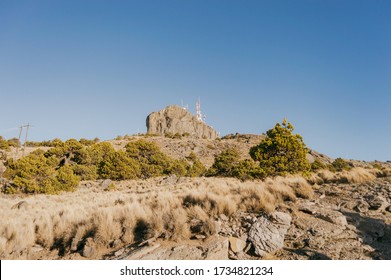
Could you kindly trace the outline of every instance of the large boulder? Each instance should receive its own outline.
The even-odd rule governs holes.
[[[284,239],[287,232],[291,224],[291,216],[288,214],[280,212],[273,212],[270,216],[266,217],[262,216],[254,223],[250,229],[248,236],[249,241],[253,244],[256,254],[262,257],[267,254],[282,248],[284,243]]]
[[[147,133],[150,134],[164,135],[169,134],[181,134],[179,135],[187,134],[192,137],[196,138],[207,139],[214,139],[218,138],[218,133],[211,127],[200,121],[192,114],[187,110],[179,106],[173,105],[167,107],[160,111],[151,113],[147,118],[146,122],[147,128]]]

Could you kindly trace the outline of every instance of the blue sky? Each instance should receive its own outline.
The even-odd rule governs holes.
[[[103,1],[47,0],[38,1],[0,0],[0,134],[8,138],[18,136],[17,127],[28,122],[34,125],[30,134],[32,140],[80,138],[92,138],[111,139],[121,135],[146,131],[145,118],[151,112],[182,101],[194,112],[197,98],[201,98],[203,112],[207,117],[207,122],[223,135],[230,133],[263,133],[285,117],[293,124],[308,146],[329,156],[369,160],[391,160],[391,2],[386,0],[350,1],[339,0],[255,1],[212,0],[162,1]]]

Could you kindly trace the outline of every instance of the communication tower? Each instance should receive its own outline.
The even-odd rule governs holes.
[[[206,118],[206,116],[201,113],[201,107],[200,98],[198,98],[196,105],[196,116],[197,120],[201,122],[205,122]]]

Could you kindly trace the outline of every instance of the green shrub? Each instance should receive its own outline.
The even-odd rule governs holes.
[[[207,171],[207,168],[203,165],[194,152],[191,152],[186,158],[190,163],[186,176],[191,177],[200,177],[205,175]]]
[[[57,171],[56,178],[58,183],[57,184],[56,188],[54,189],[54,193],[56,193],[59,191],[67,191],[67,192],[76,190],[76,188],[80,181],[80,177],[74,174],[72,169],[71,166],[62,166],[64,167],[60,167]]]
[[[284,119],[282,124],[277,123],[275,127],[267,131],[266,137],[259,145],[255,146],[250,149],[250,155],[255,161],[259,161],[261,167],[266,173],[266,175],[283,175],[289,173],[294,174],[296,173],[306,175],[310,170],[310,165],[306,157],[308,150],[305,145],[302,138],[299,134],[293,134],[294,127]]]
[[[98,179],[98,167],[95,165],[89,165],[73,164],[72,167],[74,174],[80,177],[81,180],[94,180]]]
[[[12,138],[7,141],[10,147],[20,147],[21,145],[21,144],[18,138]]]
[[[319,160],[320,159],[314,159],[316,160],[312,163],[311,164],[311,171],[316,171],[318,170],[327,168],[328,167]]]
[[[253,179],[261,179],[265,177],[265,173],[255,161],[251,159],[240,160],[240,155],[237,149],[231,148],[222,152],[214,158],[215,160],[212,166],[207,172],[207,176],[216,176],[231,177],[235,177],[242,180]]]
[[[75,175],[70,167],[66,166],[58,168],[58,160],[54,157],[45,157],[43,150],[37,150],[27,156],[15,161],[12,159],[7,160],[5,164],[7,168],[3,175],[3,176],[11,181],[11,183],[5,190],[6,193],[16,193],[20,192],[27,193],[43,193],[54,194],[63,191],[71,191],[75,190],[79,182],[79,177]]]
[[[109,155],[105,160],[101,161],[99,165],[98,170],[99,177],[103,179],[120,180],[134,179],[139,178],[141,174],[140,167],[137,161],[133,159],[128,157],[123,151],[119,151]]]
[[[230,148],[222,152],[215,157],[213,165],[209,169],[207,172],[207,176],[218,176],[229,177],[233,176],[233,172],[237,164],[239,163],[240,159],[240,155],[237,149],[233,148]]]
[[[262,179],[264,178],[266,174],[264,170],[260,168],[259,164],[253,160],[251,159],[244,159],[246,160],[239,161],[237,165],[234,168],[232,172],[232,176],[242,180]]]
[[[79,143],[85,146],[91,146],[99,142],[99,139],[98,138],[92,139],[94,140],[90,140],[82,138],[79,141]]]
[[[339,172],[345,170],[350,170],[352,168],[348,162],[341,158],[336,158],[329,166],[329,170],[335,172]]]
[[[56,138],[52,140],[51,143],[52,147],[58,147],[64,145],[64,142],[60,139]]]
[[[140,164],[141,170],[141,176],[144,178],[156,177],[157,176],[167,175],[171,173],[170,171],[173,163],[173,160],[163,153],[160,150],[156,143],[146,141],[141,139],[133,142],[129,142],[125,147],[127,155],[131,158],[135,160]]]
[[[75,153],[73,159],[77,164],[84,165],[89,165],[87,166],[93,165],[98,166],[101,162],[106,160],[109,156],[111,156],[116,152],[112,145],[110,143],[104,142],[102,143],[95,144],[93,145],[88,147],[84,147],[76,152]]]
[[[189,162],[188,164],[186,160],[172,160],[171,166],[169,170],[169,174],[173,174],[179,177],[182,177],[187,176],[188,172],[188,171],[190,168]]]
[[[8,141],[6,141],[1,135],[0,138],[0,150],[2,150],[9,151],[10,149],[10,147]]]

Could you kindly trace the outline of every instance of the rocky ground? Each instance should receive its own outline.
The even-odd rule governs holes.
[[[349,260],[391,259],[391,177],[376,180],[371,182],[358,184],[326,184],[316,189],[314,199],[310,200],[300,199],[294,202],[288,202],[269,217],[259,213],[250,213],[238,212],[229,218],[221,214],[216,221],[219,229],[217,234],[210,237],[198,236],[192,241],[181,244],[169,243],[154,239],[140,244],[122,248],[106,255],[106,259],[249,259],[318,260],[324,259]]]
[[[316,192],[316,199],[312,201],[299,201],[286,207],[292,216],[292,224],[285,238],[285,248],[276,253],[276,257],[283,259],[385,259],[391,259],[391,209],[390,205],[391,197],[391,181],[389,177],[362,184],[335,184],[322,186]]]
[[[391,177],[383,177],[366,183],[350,184],[332,183],[319,186],[315,185],[315,193],[312,199],[298,199],[280,204],[274,212],[268,215],[260,212],[246,212],[239,210],[229,216],[222,214],[212,217],[215,222],[213,234],[205,234],[202,222],[196,219],[191,221],[192,235],[188,240],[170,241],[162,236],[157,236],[144,241],[125,245],[121,242],[114,241],[112,245],[106,248],[97,248],[94,239],[88,238],[80,245],[75,245],[74,252],[61,253],[61,247],[48,250],[36,244],[28,252],[27,258],[32,259],[192,259],[238,259],[242,260],[261,259],[301,260],[312,259],[356,260],[367,259],[391,259]],[[12,211],[24,212],[36,207],[33,201],[24,202],[14,196],[13,202]],[[175,179],[167,178],[158,183],[157,187],[170,189],[180,192]],[[149,185],[155,185],[154,181],[135,189],[135,193],[143,193],[147,195]],[[187,179],[179,185],[186,186],[190,184],[199,185],[201,179]],[[55,201],[65,201],[68,199],[59,197]],[[93,191],[102,198],[104,193]],[[91,185],[85,191],[79,190],[81,196]],[[219,185],[225,180],[219,179]],[[109,196],[116,196],[115,191]],[[72,197],[78,194],[68,194]],[[48,204],[51,198],[47,197]]]

